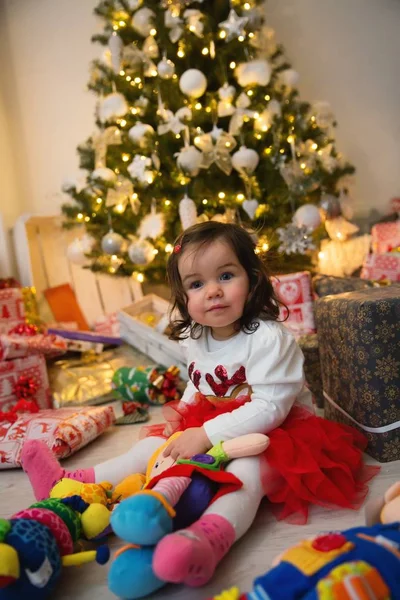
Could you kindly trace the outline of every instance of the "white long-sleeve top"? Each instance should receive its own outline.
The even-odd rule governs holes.
[[[205,431],[210,441],[214,444],[249,433],[268,433],[283,423],[295,401],[310,403],[310,394],[304,390],[303,354],[292,335],[282,324],[272,321],[259,321],[258,329],[253,333],[247,334],[241,331],[233,337],[223,342],[218,342],[212,339],[210,331],[205,327],[202,336],[196,340],[189,338],[184,342],[187,353],[187,361],[190,379],[180,402],[189,404],[194,401],[194,395],[199,391],[211,400],[215,397],[231,400],[242,395],[250,396],[251,400],[229,413],[220,415],[204,424]]]

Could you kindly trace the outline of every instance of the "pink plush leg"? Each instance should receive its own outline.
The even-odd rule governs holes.
[[[73,471],[65,471],[54,456],[50,449],[44,442],[37,440],[29,440],[25,442],[22,450],[21,459],[22,467],[27,474],[31,483],[35,497],[38,501],[48,498],[51,489],[57,481],[64,477],[68,477],[86,483],[95,483],[94,469],[92,468]]]
[[[165,536],[157,545],[153,559],[153,568],[156,575],[162,580],[175,583],[183,583],[192,587],[202,586],[210,580],[219,562],[228,551],[235,540],[235,532],[231,524],[224,518],[215,514],[208,514],[203,516],[190,527]]]

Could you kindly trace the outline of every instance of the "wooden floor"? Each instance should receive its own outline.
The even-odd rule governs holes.
[[[261,506],[252,528],[243,539],[238,542],[221,564],[211,582],[203,588],[191,589],[180,586],[168,586],[151,597],[155,599],[194,600],[205,600],[224,588],[237,585],[244,591],[249,591],[254,578],[267,570],[273,558],[286,548],[302,538],[311,536],[319,532],[342,529],[363,524],[363,512],[343,511],[313,510],[309,524],[305,526],[296,526],[276,522],[270,514],[267,502]],[[56,592],[52,597],[56,600],[107,600],[115,597],[107,590],[107,567],[90,564],[77,569],[70,568],[65,570]],[[114,427],[77,454],[64,462],[64,466],[69,469],[76,467],[88,467],[124,452],[137,438],[141,425]],[[0,517],[7,517],[32,503],[34,499],[27,478],[21,470],[0,471]],[[371,484],[370,498],[380,494],[400,476],[400,461],[382,465],[381,473]],[[162,422],[160,409],[153,409],[151,422]],[[113,550],[123,544],[114,537],[110,537],[110,544]]]

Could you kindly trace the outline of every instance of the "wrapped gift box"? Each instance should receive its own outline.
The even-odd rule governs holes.
[[[69,359],[57,361],[50,365],[48,370],[50,383],[53,396],[53,405],[57,408],[76,406],[95,405],[108,403],[116,399],[112,382],[116,370],[127,365],[127,359],[111,352],[105,352],[99,356],[91,354],[79,359]],[[130,364],[134,365],[134,360],[130,358]]]
[[[400,246],[400,220],[383,223],[379,223],[373,226],[371,231],[372,237],[372,248],[374,253],[383,254],[391,251],[391,250]]]
[[[67,343],[60,337],[55,335],[39,334],[27,336],[21,335],[9,335],[0,333],[0,361],[2,360],[18,358],[34,354],[42,354],[49,358],[57,357],[63,354],[67,351]]]
[[[186,359],[184,347],[176,341],[169,339],[167,335],[168,316],[170,307],[168,302],[155,294],[149,294],[120,311],[118,315],[121,330],[120,331],[121,338],[147,356],[153,359],[155,363],[166,366],[175,365],[179,368],[182,379],[188,379]]]
[[[400,282],[400,253],[392,253],[380,254],[371,254],[366,258],[360,276],[362,279],[385,280],[389,280],[393,282]]]
[[[33,354],[28,356],[0,362],[0,410],[9,410],[11,399],[13,396],[13,389],[19,378],[24,377],[33,378],[37,386],[37,391],[34,396],[39,408],[50,408],[51,404],[51,396],[45,359],[42,354]],[[17,401],[16,395],[13,401]]]
[[[67,408],[56,410],[43,410],[35,414],[24,414],[14,423],[0,422],[0,469],[6,469],[20,466],[20,456],[24,442],[29,439],[39,439],[45,441],[59,459],[69,456],[96,438],[115,422],[115,414],[112,406],[100,406],[102,407]]]
[[[329,295],[334,295],[352,291],[374,287],[374,282],[354,277],[339,277],[324,275],[315,275],[312,280],[312,285],[313,291],[316,297],[323,297]]]
[[[8,288],[0,289],[0,333],[8,333],[10,329],[21,322],[40,323],[36,301],[35,288],[26,287],[24,288]]]
[[[311,276],[309,272],[299,272],[297,273],[280,275],[272,279],[273,286],[277,295],[285,304],[289,310],[289,316],[283,324],[288,327],[296,337],[309,333],[315,333],[315,326],[313,300],[311,290]],[[285,319],[288,313],[287,309],[281,306],[280,318]]]
[[[316,315],[325,403],[325,417],[347,423],[360,429],[368,438],[368,453],[383,463],[400,459],[400,363],[399,359],[400,337],[400,285],[393,285],[384,287],[363,290],[322,298],[316,302]]]
[[[321,370],[318,335],[315,333],[302,336],[297,340],[305,359],[304,364],[304,368],[306,383],[314,398],[316,404],[319,408],[323,408],[324,403],[323,396],[323,390]]]
[[[96,320],[93,327],[94,331],[105,335],[120,336],[120,325],[118,320],[117,313],[114,312],[108,315],[105,315]]]

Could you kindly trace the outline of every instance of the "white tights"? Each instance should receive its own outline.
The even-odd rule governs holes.
[[[236,491],[225,495],[219,498],[206,510],[204,514],[217,514],[228,520],[234,528],[236,541],[243,536],[252,524],[263,495],[260,476],[260,457],[247,457],[232,460],[228,465],[226,470],[240,479],[243,483],[243,487]],[[148,461],[155,451],[166,441],[163,437],[148,437],[139,441],[126,453],[95,466],[95,482],[108,481],[114,485],[118,484],[124,478],[134,473],[145,473]]]

